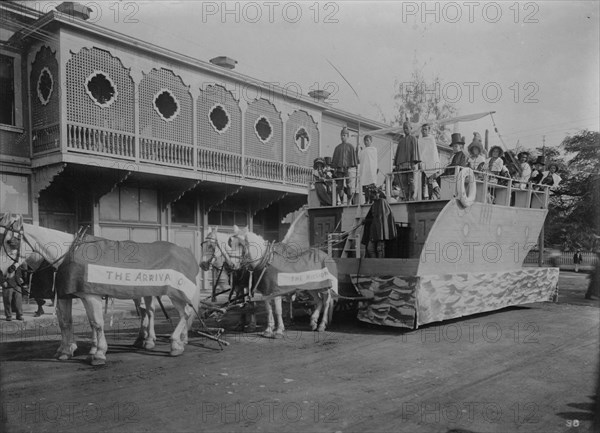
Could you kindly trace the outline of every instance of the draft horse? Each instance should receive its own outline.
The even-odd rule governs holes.
[[[245,267],[252,272],[255,288],[264,298],[268,319],[267,327],[262,336],[269,338],[282,338],[285,329],[282,314],[282,295],[291,294],[297,291],[306,291],[311,297],[316,305],[311,317],[310,324],[313,331],[324,332],[333,312],[333,292],[337,292],[337,278],[326,268],[321,268],[327,259],[326,253],[316,249],[300,252],[293,251],[293,245],[284,243],[274,244],[269,244],[260,236],[251,232],[246,228],[241,229],[234,225],[234,232],[228,241],[231,248],[241,247],[242,255],[238,262],[233,257],[232,260],[237,267]],[[295,276],[300,278],[296,286],[288,281],[279,280],[274,268],[297,268],[299,263],[306,264],[307,268],[292,272]],[[267,284],[268,280],[272,282],[282,281],[281,285]],[[311,263],[315,264],[317,268],[308,269]],[[275,309],[275,317],[273,316],[272,299]],[[306,284],[315,286],[308,289]],[[285,273],[287,277],[293,274]]]
[[[3,214],[0,218],[0,269],[4,274],[10,265],[18,266],[26,260],[35,267],[44,259],[56,269],[65,270],[63,266],[68,253],[73,251],[75,235],[24,223],[21,215]],[[106,361],[107,344],[104,331],[104,321],[102,307],[102,297],[108,293],[93,294],[76,291],[72,294],[82,300],[92,331],[92,345],[88,358],[92,365],[103,365]],[[59,296],[57,302],[57,314],[59,326],[61,330],[61,342],[55,356],[60,360],[66,360],[73,357],[77,347],[73,329],[72,310],[72,296]],[[117,296],[123,299],[135,299],[143,297],[146,306],[135,346],[152,349],[155,344],[153,295],[145,292],[144,288],[138,289],[133,294]],[[187,342],[187,331],[193,320],[193,308],[180,297],[168,295],[179,314],[180,319],[171,337],[171,356],[181,355]],[[190,299],[194,308],[199,305],[200,295],[200,287],[198,283],[199,270],[191,251],[165,242],[169,247],[177,251],[180,256],[192,261],[196,268],[195,289]],[[59,287],[56,293],[62,293]]]

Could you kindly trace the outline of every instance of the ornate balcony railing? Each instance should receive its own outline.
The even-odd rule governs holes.
[[[285,166],[286,170],[285,181],[293,184],[305,186],[312,180],[312,169],[309,167],[307,167],[296,165],[289,164]]]
[[[251,178],[262,180],[274,181],[283,182],[283,163],[278,161],[274,161],[253,157],[246,156],[245,161],[245,176]]]
[[[125,133],[121,131],[112,130],[104,128],[93,127],[71,123],[67,123],[67,148],[76,151],[81,151],[87,153],[91,153],[102,154],[129,159],[135,158],[135,140],[134,135]]]
[[[189,168],[193,168],[193,146],[186,144],[163,140],[141,137],[140,142],[140,160],[144,161],[173,166]]]
[[[198,148],[198,156],[197,167],[202,170],[206,170],[219,173],[228,173],[241,176],[242,170],[242,159],[241,155],[227,152],[203,148]]]
[[[305,187],[312,177],[312,169],[308,167],[239,154],[215,149],[161,139],[140,136],[115,130],[70,122],[66,122],[66,151],[106,156],[113,158],[130,160],[198,171],[222,174],[229,174],[236,177]],[[34,153],[38,154],[60,148],[61,124],[54,124],[34,131]]]
[[[36,154],[49,151],[60,148],[60,123],[57,123],[37,129],[33,129],[32,134],[32,139],[33,153]]]

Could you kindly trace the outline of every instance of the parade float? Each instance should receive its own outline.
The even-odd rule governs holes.
[[[396,237],[385,241],[385,258],[367,258],[362,240],[365,220],[372,205],[358,203],[339,206],[321,206],[312,183],[309,188],[309,198],[306,213],[295,223],[296,239],[300,244],[303,232],[310,245],[326,249],[336,265],[340,296],[345,299],[355,296],[360,299],[358,317],[361,321],[381,325],[414,329],[422,325],[500,309],[512,306],[552,300],[556,296],[559,268],[523,267],[524,260],[529,250],[536,246],[548,211],[549,187],[518,182],[504,177],[457,167],[453,174],[439,177],[440,198],[431,200],[407,200],[394,194],[394,173],[386,174],[382,190],[396,225]],[[393,132],[393,127],[379,131],[369,131],[371,135]],[[464,116],[453,123],[472,120],[469,116]]]

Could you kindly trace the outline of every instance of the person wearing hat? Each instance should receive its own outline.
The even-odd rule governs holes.
[[[359,179],[365,198],[366,205],[372,203],[375,198],[369,191],[374,191],[377,183],[378,165],[378,155],[377,148],[371,146],[372,142],[372,137],[369,135],[365,135],[364,140],[364,148],[360,150],[358,155],[359,167]]]
[[[440,172],[441,164],[436,141],[434,136],[430,135],[430,124],[424,123],[421,127],[421,137],[418,141],[419,153],[421,157],[422,180],[423,190],[423,199],[434,198],[439,198],[439,186],[436,179]]]
[[[484,170],[497,176],[499,176],[503,171],[504,167],[504,163],[502,159],[503,151],[500,146],[491,146],[489,153],[490,157],[486,161],[484,166]]]
[[[545,174],[544,169],[545,164],[544,157],[540,155],[533,164],[533,169],[530,176],[530,182],[535,185],[540,183]]]
[[[485,156],[485,151],[482,143],[480,134],[474,131],[474,136],[472,142],[467,148],[469,155],[468,160],[468,166],[474,170],[481,171],[486,160]]]
[[[521,151],[523,152],[518,153],[517,157],[521,170],[521,174],[517,174],[515,178],[520,183],[516,184],[522,189],[524,189],[526,184],[529,180],[531,176],[532,171],[529,162],[530,153],[526,151]]]
[[[331,172],[326,170],[326,166],[325,161],[319,157],[313,161],[313,178],[315,190],[321,206],[332,206],[332,179]]]
[[[556,190],[560,183],[562,179],[558,173],[559,169],[557,163],[551,163],[548,167],[549,171],[545,172],[541,180],[540,184],[550,186],[552,190]]]
[[[4,309],[7,321],[12,321],[12,307],[14,302],[15,311],[17,320],[22,320],[23,313],[22,308],[22,295],[20,286],[25,284],[25,282],[22,276],[21,267],[17,269],[15,265],[11,265],[8,269],[6,275],[1,277],[0,285],[2,286],[2,290]]]
[[[399,139],[394,159],[395,172],[403,172],[397,174],[396,179],[404,196],[404,200],[416,200],[420,195],[420,178],[417,182],[418,165],[421,161],[421,157],[419,151],[418,141],[416,137],[411,135],[412,129],[410,122],[404,121],[403,128],[404,135]]]
[[[333,152],[332,165],[335,171],[335,175],[337,179],[337,194],[340,201],[343,204],[347,202],[344,193],[346,194],[349,203],[352,200],[356,181],[356,175],[358,162],[356,150],[353,145],[348,142],[349,132],[347,128],[343,127],[341,131],[341,143],[337,145]]]
[[[464,137],[462,137],[460,133],[453,133],[451,136],[451,141],[450,146],[454,153],[452,159],[450,163],[441,175],[446,176],[453,175],[457,173],[457,167],[467,167],[468,165],[467,157],[463,150],[465,142]]]

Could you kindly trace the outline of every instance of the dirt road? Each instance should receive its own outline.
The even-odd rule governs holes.
[[[89,345],[85,332],[80,335],[80,356],[66,363],[51,360],[58,344],[49,331],[43,335],[25,334],[0,343],[2,366],[2,431],[65,432],[120,431],[215,431],[432,432],[466,431],[481,432],[551,432],[588,431],[591,426],[599,350],[599,302],[581,300],[585,291],[585,277],[577,274],[561,275],[561,297],[558,304],[536,304],[429,326],[409,333],[360,324],[354,320],[339,320],[324,334],[309,332],[307,321],[296,323],[282,340],[268,340],[253,334],[226,334],[231,345],[221,352],[214,342],[193,338],[182,357],[168,357],[168,323],[158,325],[161,337],[154,352],[131,349],[135,331],[109,332],[109,365],[96,370],[84,362]]]

